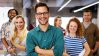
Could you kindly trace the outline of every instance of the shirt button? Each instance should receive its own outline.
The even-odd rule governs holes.
[[[45,39],[44,41],[46,41]]]

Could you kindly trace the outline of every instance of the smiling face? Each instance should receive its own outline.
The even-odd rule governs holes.
[[[71,21],[69,25],[69,32],[72,33],[76,33],[78,26],[76,22],[72,21]]]
[[[25,23],[23,18],[20,17],[16,19],[15,22],[15,26],[17,30],[22,30],[24,27]]]
[[[60,27],[62,23],[62,22],[61,18],[57,18],[56,25]]]
[[[8,16],[11,21],[16,15],[17,15],[15,10],[11,10],[10,12],[9,10]]]
[[[36,18],[40,24],[40,25],[44,25],[48,24],[49,14],[49,13],[46,7],[44,6],[40,6],[42,7],[38,7],[35,15]]]
[[[84,22],[90,22],[92,17],[92,16],[91,12],[84,12],[83,15]]]
[[[69,23],[67,25],[67,29],[68,33],[73,34],[71,35],[83,36],[83,28],[81,23],[77,18],[74,18],[70,19]]]

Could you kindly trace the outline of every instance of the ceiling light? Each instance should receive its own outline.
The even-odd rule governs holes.
[[[37,0],[37,3],[41,2],[39,1],[41,0]]]
[[[96,2],[91,4],[81,8],[73,11],[75,13],[82,10],[92,6],[98,4],[99,2],[99,1]]]
[[[70,3],[71,0],[69,0],[62,6],[61,7],[58,11],[58,12],[62,10],[66,5]]]

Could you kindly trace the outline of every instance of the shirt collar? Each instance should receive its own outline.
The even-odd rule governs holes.
[[[38,27],[37,26],[36,31],[42,31],[40,28],[39,24]],[[48,25],[48,27],[46,31],[50,30],[51,29],[51,25]]]

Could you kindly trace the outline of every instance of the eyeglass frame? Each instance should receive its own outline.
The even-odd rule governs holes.
[[[41,12],[43,13],[40,12],[38,13],[36,13],[36,15],[41,16],[43,14],[44,15],[48,15],[49,12]]]

